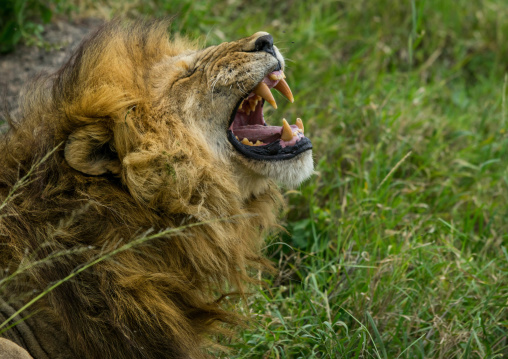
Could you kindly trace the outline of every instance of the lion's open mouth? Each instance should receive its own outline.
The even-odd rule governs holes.
[[[266,76],[253,90],[250,94],[240,101],[233,112],[231,121],[228,131],[228,139],[238,151],[247,157],[259,160],[283,160],[292,158],[305,151],[312,149],[312,145],[309,139],[304,136],[304,128],[302,119],[297,119],[295,124],[291,125],[283,118],[283,126],[271,126],[264,121],[263,108],[265,101],[277,108],[276,103],[269,89],[274,88],[293,103],[293,96],[289,87],[284,79],[286,75],[281,71],[274,71]]]

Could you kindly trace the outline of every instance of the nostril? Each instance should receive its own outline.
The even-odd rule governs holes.
[[[264,51],[271,54],[275,56],[275,54],[273,46],[273,37],[270,35],[266,35],[259,37],[255,42],[255,51]]]

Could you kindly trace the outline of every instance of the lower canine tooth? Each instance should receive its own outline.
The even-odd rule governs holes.
[[[293,137],[293,133],[291,128],[286,119],[283,119],[283,124],[282,128],[281,139],[284,141],[290,141]]]
[[[301,133],[304,133],[304,128],[303,121],[299,118],[298,117],[296,121],[296,125],[301,131]]]

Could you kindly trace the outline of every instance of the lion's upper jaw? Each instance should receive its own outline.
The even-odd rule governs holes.
[[[289,125],[284,119],[284,126],[270,126],[264,121],[263,108],[266,100],[276,107],[275,101],[269,90],[274,88],[293,101],[292,94],[284,79],[284,59],[272,42],[270,34],[260,32],[248,38],[230,43],[226,43],[171,58],[155,67],[152,76],[159,92],[155,96],[163,106],[191,128],[193,136],[212,151],[217,159],[230,164],[239,179],[250,178],[246,181],[240,180],[240,188],[250,188],[249,184],[255,183],[262,184],[268,179],[272,179],[287,187],[296,187],[313,173],[313,162],[310,141],[303,135],[303,123],[299,118],[294,125]]]

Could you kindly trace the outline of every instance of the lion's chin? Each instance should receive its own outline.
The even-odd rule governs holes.
[[[262,177],[271,179],[283,186],[287,188],[295,188],[308,178],[314,173],[314,169],[312,151],[308,150],[288,160],[274,161],[259,161],[245,158],[244,156],[239,156],[239,159],[242,165]]]

